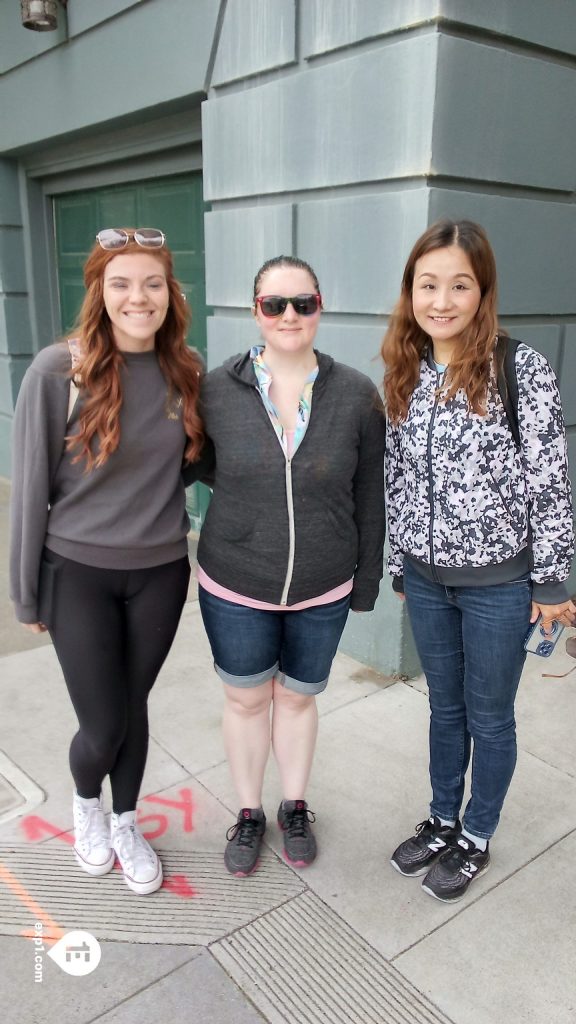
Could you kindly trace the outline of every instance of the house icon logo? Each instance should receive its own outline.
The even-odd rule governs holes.
[[[88,932],[80,931],[67,932],[47,953],[63,971],[71,975],[78,976],[86,975],[95,970],[101,960],[101,949],[98,940]]]
[[[90,946],[84,941],[80,946],[67,945],[65,948],[65,959],[67,963],[81,959],[85,963],[90,963]]]

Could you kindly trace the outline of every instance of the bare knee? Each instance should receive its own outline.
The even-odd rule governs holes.
[[[289,689],[275,681],[273,691],[273,699],[276,706],[289,713],[298,714],[306,711],[311,707],[315,705],[315,696],[303,694]]]
[[[227,709],[234,714],[243,717],[256,717],[269,711],[272,695],[272,680],[256,687],[243,688],[224,685],[225,700]]]

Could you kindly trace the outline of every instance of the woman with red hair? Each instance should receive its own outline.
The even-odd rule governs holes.
[[[15,412],[11,532],[11,593],[18,618],[33,634],[49,630],[80,726],[70,746],[70,766],[75,785],[73,804],[76,860],[91,875],[107,874],[118,857],[127,885],[138,894],[152,893],[162,885],[162,864],[136,825],[136,804],[145,766],[148,741],[147,698],[174,638],[186,596],[190,570],[187,551],[188,522],[181,468],[198,460],[203,444],[203,431],[197,408],[202,363],[185,341],[189,315],[162,232],[155,229],[106,229],[100,232],[84,267],[86,293],[73,338],[41,350],[27,370]],[[100,790],[106,775],[110,780],[113,812],[108,826]]]

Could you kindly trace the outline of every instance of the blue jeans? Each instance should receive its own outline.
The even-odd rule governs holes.
[[[231,602],[213,595],[199,586],[199,603],[206,631],[211,647],[216,671],[222,680],[232,686],[247,688],[260,685],[273,677],[289,690],[308,695],[314,695],[323,691],[327,684],[330,671],[347,618],[350,602],[349,595],[338,601],[297,611],[271,611],[256,609]]]
[[[430,813],[449,821],[459,817],[473,739],[471,795],[463,817],[463,827],[473,835],[489,839],[495,831],[516,764],[516,737],[514,702],[525,658],[524,641],[529,623],[531,604],[531,585],[529,579],[491,586],[469,587],[448,587],[425,579],[405,560],[404,575],[406,602],[417,649],[428,684],[430,705],[430,775],[432,790]]]

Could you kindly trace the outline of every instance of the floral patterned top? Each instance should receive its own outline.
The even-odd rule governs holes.
[[[310,416],[313,386],[318,374],[318,366],[312,370],[305,382],[299,402],[295,429],[292,436],[292,432],[285,429],[280,421],[278,412],[270,396],[269,392],[272,381],[272,376],[263,359],[263,346],[256,345],[251,348],[250,353],[261,396],[281,446],[287,458],[292,456],[296,451],[306,432]]]

